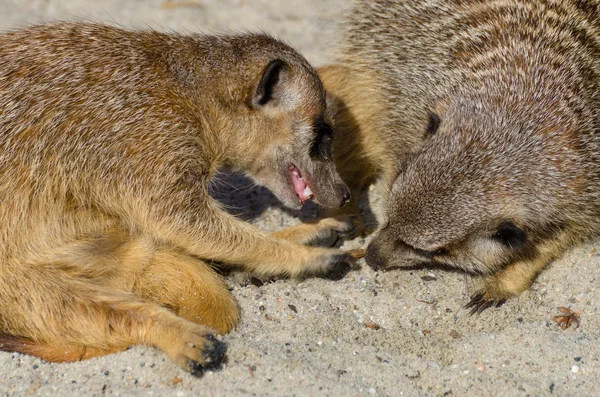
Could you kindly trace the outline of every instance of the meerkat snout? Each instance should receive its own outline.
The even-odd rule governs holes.
[[[372,243],[373,244],[369,244],[365,252],[365,260],[368,265],[375,270],[378,270],[387,268],[388,264],[386,257],[382,256],[377,245]]]

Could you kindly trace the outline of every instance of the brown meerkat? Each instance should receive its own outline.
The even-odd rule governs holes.
[[[336,147],[348,154],[339,170],[347,181],[383,176],[391,190],[387,212],[388,219],[367,249],[366,262],[377,269],[432,263],[455,267],[484,277],[485,286],[474,295],[468,305],[475,313],[497,305],[529,288],[537,274],[568,247],[597,233],[600,228],[600,89],[600,1],[563,0],[559,1],[450,1],[446,0],[408,1],[373,0],[358,2],[346,22],[345,66],[322,69],[325,86],[339,98]],[[351,165],[366,162],[366,175]]]
[[[266,35],[217,36],[165,34],[152,31],[132,31],[91,23],[58,23],[0,34],[0,349],[35,355],[49,361],[74,361],[125,349],[132,344],[144,344],[161,348],[174,362],[195,374],[222,360],[225,346],[211,335],[230,331],[239,320],[238,306],[213,267],[221,263],[233,264],[259,276],[319,274],[348,269],[352,259],[340,250],[300,245],[335,231],[345,232],[353,226],[348,221],[328,219],[267,235],[224,212],[206,192],[212,174],[222,165],[240,170],[271,189],[288,207],[298,207],[310,197],[326,207],[339,207],[348,200],[348,191],[336,172],[330,152],[333,132],[322,82],[304,58],[288,46]]]

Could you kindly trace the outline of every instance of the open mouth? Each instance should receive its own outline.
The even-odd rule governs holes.
[[[291,176],[292,183],[294,187],[297,196],[299,200],[303,203],[308,200],[313,198],[313,193],[306,181],[303,177],[299,169],[295,165],[291,164],[289,168],[289,172]]]

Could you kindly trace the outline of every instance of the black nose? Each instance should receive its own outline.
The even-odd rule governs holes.
[[[365,253],[365,260],[368,266],[376,270],[386,268],[387,266],[387,261],[380,253],[378,246],[372,242],[369,245]]]
[[[349,189],[344,185],[339,185],[339,188],[338,188],[341,193],[341,200],[340,207],[342,207],[350,201],[351,195]]]

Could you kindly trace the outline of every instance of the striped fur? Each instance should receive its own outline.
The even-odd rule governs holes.
[[[345,40],[340,57],[345,81],[333,67],[324,70],[326,87],[337,97],[342,136],[338,136],[337,147],[347,146],[345,153],[359,153],[373,177],[383,178],[390,193],[388,212],[390,223],[381,230],[367,250],[367,261],[375,267],[404,266],[431,261],[460,268],[472,273],[488,275],[485,287],[474,299],[474,310],[481,310],[527,289],[538,272],[571,245],[598,232],[600,209],[600,105],[600,3],[596,1],[522,1],[516,0],[482,1],[418,0],[409,1],[372,0],[358,2],[345,23]],[[436,134],[427,134],[428,124],[437,117],[440,121]],[[359,179],[342,171],[345,179]],[[345,158],[342,164],[359,161]]]

